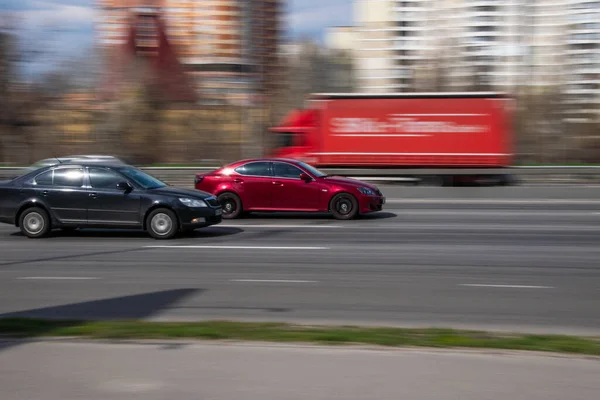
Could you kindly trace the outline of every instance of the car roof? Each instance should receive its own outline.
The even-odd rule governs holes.
[[[71,160],[55,164],[49,167],[72,166],[92,166],[99,167],[97,166],[104,167],[117,167],[130,166],[130,165],[114,160],[105,160],[101,161],[85,160],[82,159],[78,160]]]
[[[243,164],[251,162],[274,162],[278,161],[279,162],[300,163],[300,161],[299,160],[284,158],[255,158],[253,159],[249,159],[239,160],[228,165],[234,165]]]

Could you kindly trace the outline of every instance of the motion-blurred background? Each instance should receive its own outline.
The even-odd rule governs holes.
[[[491,91],[508,93],[517,100],[513,124],[517,141],[517,162],[523,164],[568,164],[600,162],[600,0],[326,0],[3,0],[0,17],[0,161],[5,165],[27,165],[44,158],[69,154],[114,154],[133,163],[145,165],[195,163],[202,159],[226,161],[262,155],[274,145],[274,136],[267,130],[293,109],[302,106],[308,94],[318,92],[367,92],[371,93]]]

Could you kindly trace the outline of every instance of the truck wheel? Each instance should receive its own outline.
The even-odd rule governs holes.
[[[358,203],[355,197],[349,194],[345,193],[340,193],[333,197],[330,203],[330,208],[331,212],[336,219],[345,220],[349,220],[355,218],[358,214]]]
[[[154,239],[162,239],[164,240],[173,238],[178,232],[178,219],[174,212],[166,208],[159,208],[152,211],[148,216],[146,222],[147,231]]]
[[[222,207],[223,211],[222,217],[225,219],[234,219],[239,217],[243,214],[243,209],[241,199],[235,194],[230,192],[226,192],[218,195],[218,200]]]
[[[27,208],[20,216],[19,221],[19,226],[22,233],[29,238],[40,238],[46,236],[51,229],[51,222],[48,214],[44,209],[37,207]]]

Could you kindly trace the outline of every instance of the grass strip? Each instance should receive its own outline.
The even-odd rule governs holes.
[[[96,322],[61,320],[23,319],[8,319],[0,319],[0,336],[16,338],[49,337],[79,337],[97,339],[191,339],[226,340],[335,344],[366,344],[388,346],[409,346],[451,348],[477,348],[536,351],[580,354],[600,356],[600,337],[581,337],[557,335],[508,334],[477,331],[432,328],[418,329],[340,326],[307,326],[278,323],[253,323],[220,321],[200,322],[155,322],[133,321],[106,321]]]

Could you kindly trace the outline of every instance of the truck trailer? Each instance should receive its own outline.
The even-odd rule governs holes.
[[[395,169],[402,175],[416,177],[419,181],[434,182],[446,185],[474,183],[484,180],[498,184],[507,184],[513,181],[505,169],[511,166],[513,159],[513,137],[511,123],[512,98],[500,93],[473,92],[469,93],[422,93],[376,94],[355,93],[339,94],[314,94],[309,97],[306,108],[290,112],[279,125],[270,129],[277,135],[277,145],[270,155],[274,157],[297,159],[321,168],[344,168]]]

